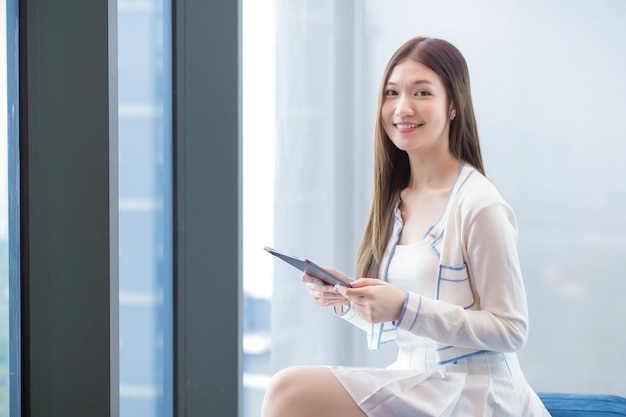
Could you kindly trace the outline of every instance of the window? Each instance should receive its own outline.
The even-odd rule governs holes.
[[[166,0],[120,0],[118,4],[119,126],[119,173],[120,347],[120,417],[165,417],[173,414],[172,395],[172,294],[171,123],[171,69],[170,2]]]
[[[167,58],[171,42],[144,42],[154,60],[151,68],[161,72],[162,77],[149,73],[124,81],[124,61],[132,57],[133,65],[146,55],[120,57],[120,115],[120,128],[117,124],[117,94],[117,44],[106,43],[107,37],[117,38],[117,30],[124,31],[124,22],[117,26],[117,7],[108,1],[76,9],[70,1],[63,1],[52,7],[45,0],[28,2],[27,25],[22,29],[21,56],[35,57],[22,64],[23,81],[30,87],[21,102],[27,127],[33,119],[41,130],[30,136],[36,129],[24,129],[25,146],[22,157],[33,163],[21,165],[29,186],[23,188],[25,205],[40,197],[48,204],[29,204],[22,212],[25,223],[35,218],[24,237],[24,281],[28,286],[26,309],[32,320],[25,323],[22,356],[31,366],[12,387],[12,398],[23,399],[23,410],[35,409],[50,414],[76,413],[100,415],[117,415],[120,404],[127,415],[147,415],[170,412],[172,355],[168,342],[171,289],[153,276],[139,283],[134,276],[118,285],[118,207],[122,217],[140,214],[154,224],[150,244],[162,238],[163,250],[148,248],[151,259],[139,259],[140,266],[151,273],[149,264],[157,264],[159,271],[171,271],[168,243],[168,186],[161,178],[171,178],[167,140],[155,141],[151,155],[154,181],[146,180],[142,184],[155,187],[139,197],[119,183],[121,201],[118,201],[117,130],[125,130],[133,121],[141,124],[152,118],[154,136],[171,131],[168,119],[158,117],[172,113],[167,99],[172,91]],[[186,280],[187,268],[177,275],[177,286],[187,280],[188,297],[178,305],[179,329],[176,356],[180,378],[193,378],[201,393],[185,384],[177,384],[177,414],[225,409],[220,415],[236,415],[239,374],[239,323],[228,326],[231,331],[213,351],[225,348],[213,358],[206,358],[207,347],[212,349],[203,322],[190,322],[199,315],[185,314],[184,308],[205,308],[207,299],[225,300],[226,308],[218,306],[219,314],[227,310],[238,319],[239,278],[220,294],[198,287],[206,283],[203,265]],[[216,205],[204,197],[198,217],[183,215],[195,232],[207,225],[214,241],[223,241],[222,236],[231,237],[238,228],[238,179],[238,98],[230,95],[234,99],[204,110],[197,120],[186,119],[176,144],[187,142],[190,156],[201,156],[194,167],[192,163],[176,163],[177,171],[208,172],[201,178],[215,178],[221,160],[233,179],[227,188],[233,192],[222,198],[230,212],[214,216],[206,214]],[[176,18],[186,23],[176,25],[180,47],[176,65],[198,69],[197,58],[211,50],[221,54],[222,62],[227,62],[210,92],[223,97],[237,90],[238,5],[232,2],[220,4],[179,0],[174,5]],[[123,308],[142,307],[148,318],[132,328],[138,333],[147,329],[148,349],[137,372],[119,376],[120,371],[134,370],[124,364],[119,368],[118,355],[129,343],[118,345],[117,323],[120,300]],[[196,249],[203,254],[189,262],[194,267],[205,260],[212,267],[228,257],[228,264],[220,273],[239,275],[238,246],[222,244],[225,254],[206,256],[207,232],[190,237],[176,229],[188,245],[177,244],[178,259],[188,260],[189,248]],[[169,39],[168,27],[159,25],[159,12],[166,23],[171,5],[157,6],[145,1],[120,2],[120,15],[153,11],[157,25],[136,26],[138,38],[146,26],[157,39]],[[177,76],[176,114],[193,115],[181,101],[197,99],[196,91],[214,67],[212,58],[201,72]],[[204,127],[211,116],[229,128],[228,134],[215,133],[215,141],[203,141],[206,135],[185,136],[196,126]],[[196,145],[214,144],[224,137],[229,153],[219,152],[217,163],[207,164],[205,156],[214,155],[209,146],[199,152]],[[194,34],[213,28],[222,24],[212,46],[202,37],[186,36],[185,29]],[[132,95],[152,82],[157,92],[167,91],[160,102],[152,95]],[[175,177],[186,184],[181,189],[189,190],[200,182],[184,173]],[[214,382],[217,369],[220,373],[219,384],[226,392],[202,388]],[[186,201],[205,196],[208,187],[198,186]],[[120,259],[144,253],[125,251],[122,235]],[[140,43],[146,39],[119,37],[120,42]],[[59,105],[59,98],[88,96],[88,100],[66,100]],[[138,230],[139,222],[122,220],[130,229]],[[27,266],[53,261],[36,271]],[[11,275],[19,285],[20,272],[12,268]],[[61,195],[49,191],[57,188],[72,191]],[[202,97],[202,103],[212,102],[212,95]],[[20,333],[19,328],[12,333],[11,344]],[[122,382],[122,397],[119,402],[118,382]],[[127,321],[124,310],[119,314],[124,325]],[[62,233],[57,233],[48,226],[60,226]],[[50,296],[60,287],[62,297]],[[227,230],[215,232],[215,223]],[[210,362],[211,373],[202,370]],[[57,398],[74,398],[68,403]],[[226,45],[230,55],[221,50]]]
[[[272,293],[273,260],[262,248],[273,245],[274,210],[273,203],[274,173],[275,103],[275,0],[244,0],[242,6],[243,138],[243,287],[244,291],[243,382],[243,417],[259,416],[265,388],[270,376],[270,301]]]

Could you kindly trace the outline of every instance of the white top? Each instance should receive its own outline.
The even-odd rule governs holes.
[[[408,245],[397,245],[394,253],[393,260],[390,264],[388,272],[389,282],[398,287],[415,293],[434,298],[436,291],[439,260],[429,246],[425,239]],[[414,369],[422,371],[430,370],[439,368],[435,352],[435,342],[430,338],[414,335],[410,332],[400,330],[395,338],[399,349],[396,362],[387,368],[392,369]]]

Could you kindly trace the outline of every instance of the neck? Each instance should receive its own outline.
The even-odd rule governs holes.
[[[409,155],[409,161],[411,174],[408,186],[415,189],[424,188],[447,188],[451,186],[457,175],[461,162],[450,154],[450,151],[436,155],[421,156]]]

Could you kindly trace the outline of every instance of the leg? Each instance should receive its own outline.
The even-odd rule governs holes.
[[[262,417],[311,417],[315,416],[322,417],[366,417],[331,371],[326,367],[306,366],[296,366],[281,371],[274,375],[266,392],[263,404]]]

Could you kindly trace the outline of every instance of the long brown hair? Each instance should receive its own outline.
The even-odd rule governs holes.
[[[410,59],[423,64],[438,74],[446,90],[448,100],[456,110],[456,116],[450,125],[449,146],[451,154],[456,158],[469,164],[484,174],[476,122],[472,103],[468,67],[464,58],[457,48],[448,42],[440,39],[417,37],[408,41],[397,50],[389,61],[384,72],[379,92],[377,118],[374,137],[374,188],[369,217],[363,237],[358,251],[356,269],[357,277],[378,277],[378,273],[393,227],[393,211],[401,192],[408,184],[410,173],[408,155],[394,145],[383,128],[381,112],[383,103],[385,86],[392,71],[402,61]]]

